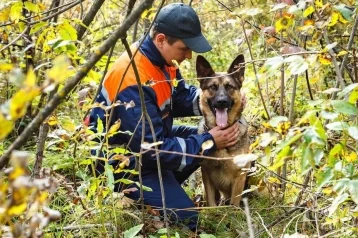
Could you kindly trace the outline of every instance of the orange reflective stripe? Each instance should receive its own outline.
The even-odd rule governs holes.
[[[157,104],[160,108],[171,96],[171,85],[169,85],[164,74],[159,67],[152,64],[149,59],[144,56],[141,52],[138,52],[135,57],[135,62],[137,66],[139,73],[140,81],[143,85],[149,81],[153,81],[148,85],[151,85],[156,94],[157,100]],[[120,84],[122,78],[127,66],[130,62],[130,60],[127,53],[123,53],[116,61],[109,72],[108,72],[104,81],[103,85],[107,92],[109,101],[113,102],[114,99],[115,101],[117,89]],[[130,66],[125,76],[124,80],[118,93],[130,86],[137,85],[136,78],[132,66]],[[171,79],[175,78],[176,72],[174,67],[166,67],[166,71],[167,70]],[[132,53],[137,48],[132,47]]]

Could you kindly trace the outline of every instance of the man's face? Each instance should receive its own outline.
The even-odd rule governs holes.
[[[160,52],[162,56],[169,65],[174,66],[172,60],[176,60],[179,64],[185,60],[186,59],[191,59],[192,57],[192,50],[187,47],[182,40],[179,40],[173,43],[174,44],[169,44],[167,39],[165,35],[163,34],[159,34],[156,38],[157,47]],[[161,35],[163,36],[158,36]]]

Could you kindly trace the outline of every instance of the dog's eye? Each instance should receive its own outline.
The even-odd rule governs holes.
[[[218,90],[217,89],[217,86],[215,85],[211,85],[209,88],[214,91]]]
[[[226,87],[227,90],[233,89],[235,87],[229,84],[227,84]]]

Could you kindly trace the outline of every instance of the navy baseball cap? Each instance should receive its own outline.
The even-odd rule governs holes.
[[[157,31],[172,37],[177,38],[183,41],[187,47],[197,53],[204,53],[210,51],[212,48],[206,39],[203,35],[201,31],[201,27],[199,19],[195,11],[189,6],[182,3],[174,3],[166,6],[161,9],[155,21],[155,28]]]

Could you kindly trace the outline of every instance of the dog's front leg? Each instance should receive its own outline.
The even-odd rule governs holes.
[[[247,175],[247,173],[241,170],[238,172],[238,176],[236,176],[236,177],[231,190],[231,204],[235,205],[236,206],[240,206],[241,196],[242,192],[243,192]]]
[[[202,174],[202,178],[205,190],[205,191],[207,206],[216,206],[216,202],[215,195],[216,193],[215,188],[213,184],[210,179],[209,175],[209,171],[203,167],[201,168]]]

